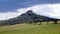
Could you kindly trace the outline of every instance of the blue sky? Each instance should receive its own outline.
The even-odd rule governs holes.
[[[0,0],[0,12],[4,12],[11,11],[15,11],[16,9],[29,7],[34,5],[41,4],[53,4],[60,3],[60,0]]]
[[[49,17],[53,18],[60,19],[60,0],[0,0],[0,20],[4,20],[17,17],[18,16],[26,12],[27,10],[32,9],[34,13],[35,12],[37,14]]]

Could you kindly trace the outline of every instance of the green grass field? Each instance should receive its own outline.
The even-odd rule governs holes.
[[[0,34],[60,34],[60,24],[50,24],[46,25],[46,24],[39,25],[35,25],[31,24],[32,25],[28,24],[15,24],[17,25],[5,26],[0,27]]]

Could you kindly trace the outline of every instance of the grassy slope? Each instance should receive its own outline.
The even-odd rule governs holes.
[[[60,34],[60,24],[54,24],[42,25],[35,25],[23,24],[18,24],[18,25],[6,26],[0,27],[0,34]]]

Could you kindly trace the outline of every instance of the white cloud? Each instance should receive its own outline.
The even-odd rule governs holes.
[[[31,9],[37,14],[38,14],[50,17],[55,18],[56,18],[60,19],[60,4],[43,4],[41,5],[37,5],[30,7],[26,8],[22,8],[15,11],[17,12],[12,12],[0,13],[0,20],[3,20],[13,18],[18,16],[22,14],[23,12],[24,14],[27,10]]]
[[[19,15],[19,13],[12,12],[8,12],[6,13],[0,13],[0,20],[10,19],[11,18],[15,17]]]

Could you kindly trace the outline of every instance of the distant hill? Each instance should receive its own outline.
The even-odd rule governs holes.
[[[28,23],[38,20],[42,21],[46,21],[50,19],[49,17],[39,15],[35,14],[32,10],[29,10],[25,13],[24,13],[21,15],[15,18],[10,19],[6,20],[0,21],[0,26],[5,25],[3,26],[7,25],[11,25],[24,23]]]

